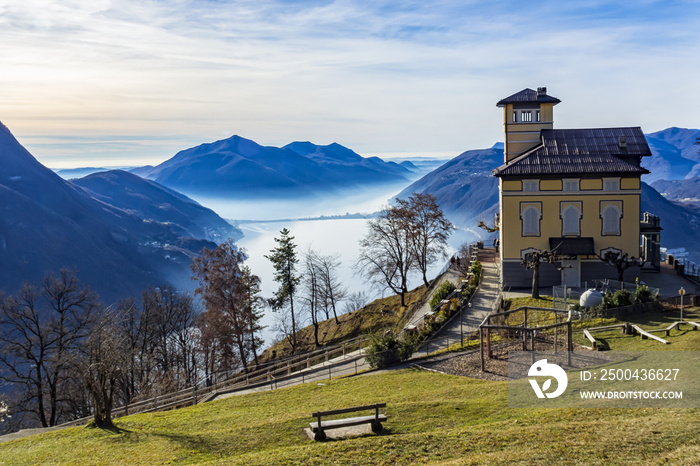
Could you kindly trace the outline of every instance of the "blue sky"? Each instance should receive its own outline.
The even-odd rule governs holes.
[[[526,87],[548,86],[549,93],[563,100],[555,109],[555,127],[640,126],[648,133],[672,126],[700,128],[700,92],[700,2],[696,1],[531,1],[257,1],[0,0],[0,89],[0,119],[43,164],[53,167],[135,165],[161,162],[182,149],[237,134],[265,145],[282,145],[295,140],[310,140],[319,144],[338,142],[366,156],[398,153],[456,155],[465,150],[490,146],[502,139],[502,115],[495,102]]]

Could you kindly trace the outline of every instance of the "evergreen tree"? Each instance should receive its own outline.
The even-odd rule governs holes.
[[[297,347],[296,332],[297,321],[294,306],[294,297],[301,279],[296,273],[296,265],[298,262],[297,254],[295,250],[297,246],[294,242],[294,236],[289,236],[290,231],[285,228],[280,232],[280,237],[274,239],[278,246],[270,251],[272,254],[264,256],[271,261],[275,270],[274,280],[280,284],[279,288],[275,293],[273,298],[269,300],[271,306],[273,311],[277,312],[284,309],[288,309],[291,317],[291,332],[286,336],[292,347],[292,352],[295,352]]]

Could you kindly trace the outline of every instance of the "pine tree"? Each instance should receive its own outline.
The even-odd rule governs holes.
[[[264,256],[271,261],[275,270],[274,280],[280,284],[279,288],[275,293],[273,298],[269,300],[271,306],[273,311],[277,312],[284,309],[288,309],[291,317],[291,333],[286,336],[292,347],[293,354],[297,349],[296,330],[296,318],[294,306],[294,297],[301,279],[296,273],[296,265],[298,262],[297,254],[295,250],[297,246],[294,242],[294,236],[289,236],[290,231],[285,228],[280,233],[281,237],[274,239],[278,246],[270,251],[272,254]]]

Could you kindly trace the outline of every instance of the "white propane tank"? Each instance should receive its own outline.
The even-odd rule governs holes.
[[[581,295],[579,304],[583,308],[588,308],[602,304],[603,300],[603,295],[598,291],[594,289],[589,289]]]

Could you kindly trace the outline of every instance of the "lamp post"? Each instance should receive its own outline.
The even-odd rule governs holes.
[[[463,305],[460,309],[460,332],[461,348],[465,347],[464,346],[463,335],[463,311],[464,307]],[[471,303],[467,304],[470,305],[471,305]]]
[[[680,299],[680,320],[682,323],[683,319],[683,298],[685,294],[685,290],[682,286],[679,291]]]

